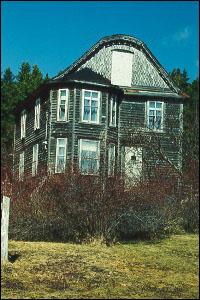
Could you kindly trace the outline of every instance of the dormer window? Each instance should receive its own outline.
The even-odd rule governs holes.
[[[126,86],[130,87],[131,86],[132,78],[132,68],[133,58],[133,54],[134,53],[121,50],[116,50],[112,51],[112,63],[111,80],[111,84],[116,85],[122,86]]]
[[[35,113],[34,126],[34,130],[36,130],[40,128],[40,99],[37,99],[35,103]]]
[[[58,92],[58,104],[57,117],[57,121],[68,121],[68,89],[60,89]]]
[[[23,110],[21,114],[21,139],[25,138],[26,134],[26,122],[27,114],[25,110]]]

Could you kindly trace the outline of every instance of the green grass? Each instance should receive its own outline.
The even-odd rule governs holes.
[[[9,251],[13,253],[17,252],[21,256],[13,263],[9,262],[2,265],[2,299],[16,298],[29,299],[39,299],[43,298],[50,299],[74,299],[78,298],[117,299],[123,298],[132,299],[198,299],[198,235],[179,235],[164,239],[154,243],[144,242],[131,242],[118,244],[109,247],[98,243],[80,245],[65,243],[22,242],[12,241],[9,242]]]

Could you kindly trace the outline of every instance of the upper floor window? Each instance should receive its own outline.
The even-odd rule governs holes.
[[[129,52],[126,52],[122,50],[115,50],[113,51],[112,52],[112,63],[111,80],[111,84],[115,85],[124,86],[131,86],[132,80],[132,69],[133,57],[133,53]]]
[[[56,153],[56,160],[55,169],[55,173],[59,173],[63,172],[65,168],[66,159],[66,155],[67,139],[65,138],[57,138]]]
[[[148,101],[147,104],[147,126],[149,129],[156,130],[162,130],[163,128],[163,102],[152,101]]]
[[[111,144],[113,143],[109,144],[108,155],[108,175],[110,176],[114,176],[115,166],[115,144]]]
[[[58,102],[57,117],[57,121],[68,121],[68,89],[60,89],[58,92]]]
[[[26,132],[26,122],[27,114],[25,110],[23,110],[21,114],[21,139],[25,138]]]
[[[100,92],[95,91],[83,90],[82,107],[82,121],[84,122],[95,123],[99,123],[99,119],[100,103]]]
[[[22,152],[21,154],[20,152],[19,163],[19,180],[22,180],[24,176],[24,152]]]
[[[80,142],[80,146],[79,161],[81,173],[86,174],[97,174],[99,170],[99,163],[100,157],[99,153],[100,151],[99,147],[100,143],[99,141],[89,140],[85,140],[81,139]]]
[[[32,176],[35,176],[37,174],[38,162],[38,153],[39,145],[37,144],[36,143],[33,147],[33,152],[32,167]]]
[[[116,126],[116,109],[117,105],[116,101],[116,97],[111,97],[110,102],[110,126]]]
[[[40,99],[37,99],[35,103],[35,113],[34,126],[34,130],[39,129],[40,127]]]

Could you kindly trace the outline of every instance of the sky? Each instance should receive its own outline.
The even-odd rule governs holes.
[[[85,52],[89,50],[96,42],[105,36],[116,34],[127,34],[137,38],[143,41],[162,65],[166,71],[170,72],[174,68],[186,69],[191,81],[195,79],[199,72],[199,29],[198,1],[1,1],[1,73],[9,66],[16,76],[20,68],[22,62],[29,62],[32,67],[36,63],[44,75],[48,73],[49,77],[53,77],[71,64]]]

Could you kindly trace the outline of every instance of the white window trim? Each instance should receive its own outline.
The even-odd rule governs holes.
[[[113,177],[115,173],[115,169],[116,157],[116,145],[114,143],[110,143],[109,145],[108,152],[108,175],[109,177]],[[111,158],[111,153],[110,151],[111,147],[109,146],[113,145],[114,147],[114,169],[112,174],[111,171],[112,171],[110,167],[112,166],[110,166]]]
[[[69,108],[68,110],[69,104],[69,89],[59,89],[58,92],[58,96],[57,111],[57,121],[60,122],[68,122],[69,117],[68,114]],[[60,104],[61,100],[61,91],[66,91],[65,109],[65,116],[64,120],[60,120],[59,117]]]
[[[36,144],[34,146],[33,144],[32,159],[32,176],[36,176],[37,175],[38,167],[38,158],[39,150],[39,146],[40,145]],[[36,145],[36,159],[35,170],[35,174],[34,171],[34,148]]]
[[[81,174],[86,175],[90,175],[95,176],[99,175],[100,165],[100,142],[99,140],[85,139],[79,139],[79,169],[81,173]],[[82,173],[81,170],[81,160],[82,144],[84,142],[96,142],[98,143],[97,150],[97,154],[98,158],[97,163],[97,173]]]
[[[26,110],[23,110],[21,114],[21,139],[25,138],[26,134],[26,123],[27,115]]]
[[[164,130],[164,101],[150,100],[146,102],[146,119],[147,117],[146,122],[148,131],[161,132],[165,131]],[[152,129],[149,128],[149,109],[155,110],[159,110],[159,111],[161,110],[161,128],[159,129],[154,128]],[[151,108],[150,109],[149,103],[151,102],[160,103],[162,104],[162,108],[160,109],[154,108],[155,109]]]
[[[19,180],[23,180],[24,176],[24,151],[20,153],[19,160]]]
[[[100,124],[100,106],[101,108],[100,102],[101,98],[100,97],[101,94],[100,91],[93,90],[83,89],[82,88],[82,92],[81,99],[82,97],[81,106],[81,122],[85,123],[94,124]],[[86,91],[89,92],[94,92],[98,93],[98,104],[97,117],[97,121],[85,120],[83,120],[84,112],[84,95]]]
[[[116,127],[116,121],[117,117],[116,119],[117,115],[117,105],[116,96],[112,96],[114,97],[110,98],[110,120],[109,125],[113,127]],[[114,125],[112,122],[112,116],[113,104],[113,100],[115,100],[114,104],[115,106],[115,112]]]
[[[66,166],[66,161],[67,145],[67,138],[57,138],[56,141],[56,156],[55,169],[55,173],[63,173],[59,171],[58,168],[58,152],[59,144],[59,140],[63,140],[63,139],[65,140],[64,147],[65,147],[64,154],[64,171]]]
[[[38,98],[35,102],[35,111],[34,126],[34,130],[36,130],[40,128],[40,98]],[[38,117],[38,121],[37,123],[37,119]]]

